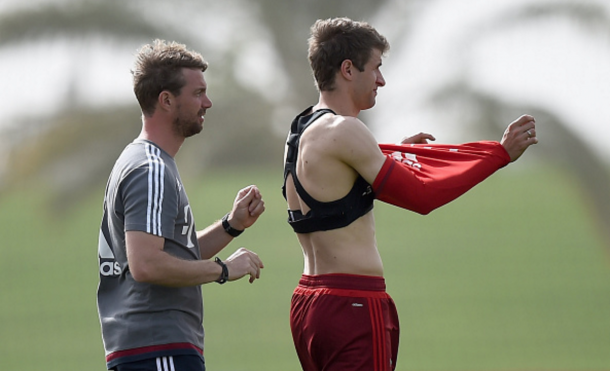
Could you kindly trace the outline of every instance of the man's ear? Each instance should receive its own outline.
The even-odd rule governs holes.
[[[350,80],[351,82],[353,75],[353,70],[355,67],[353,64],[351,60],[347,59],[341,63],[340,70],[341,74],[346,80]]]
[[[158,99],[158,108],[165,111],[168,111],[172,109],[174,105],[174,96],[169,91],[165,90],[159,94]]]

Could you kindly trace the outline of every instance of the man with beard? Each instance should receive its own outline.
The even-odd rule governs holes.
[[[204,356],[203,304],[200,285],[214,281],[221,284],[249,275],[250,284],[259,277],[263,264],[255,252],[240,248],[224,261],[211,259],[245,229],[253,225],[264,210],[264,202],[256,186],[248,186],[238,192],[231,210],[219,221],[200,231],[196,230],[191,209],[174,158],[186,138],[202,132],[205,112],[212,106],[203,73],[207,68],[207,62],[197,53],[187,50],[184,45],[157,40],[139,51],[133,72],[135,94],[142,110],[142,130],[138,138],[128,145],[117,160],[109,178],[105,194],[99,240],[99,271],[98,306],[108,370],[146,370],[205,371]]]

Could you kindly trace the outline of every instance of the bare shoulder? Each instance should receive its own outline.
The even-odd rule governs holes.
[[[356,117],[342,116],[329,114],[322,117],[311,128],[313,134],[310,138],[316,143],[316,147],[320,152],[349,166],[366,178],[368,182],[375,177],[384,160],[384,157],[373,134],[363,122]]]
[[[353,158],[357,160],[362,157],[369,157],[374,154],[381,153],[379,149],[378,144],[373,134],[367,126],[360,120],[354,117],[346,117],[340,116],[340,119],[336,119],[334,132],[340,139],[339,143],[341,144],[336,149],[342,153],[344,157]]]
[[[370,131],[362,121],[356,117],[336,115],[329,114],[322,117],[324,120],[325,118],[329,125],[338,130],[345,131],[355,131],[353,132],[364,130],[370,134]]]
[[[315,132],[315,136],[326,141],[331,141],[333,145],[333,149],[340,150],[346,148],[352,148],[357,145],[366,147],[377,148],[377,143],[373,135],[366,125],[362,121],[355,117],[327,114],[322,117],[315,123],[315,127],[312,127],[312,132]]]

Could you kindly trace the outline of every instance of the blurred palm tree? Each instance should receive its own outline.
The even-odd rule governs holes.
[[[203,145],[198,141],[187,141],[178,159],[182,167],[188,167],[188,174],[196,174],[205,167],[254,166],[277,163],[283,149],[284,132],[293,114],[316,100],[317,96],[306,58],[309,29],[316,19],[340,16],[372,21],[380,12],[392,13],[392,21],[400,20],[395,37],[406,37],[405,29],[415,13],[410,5],[427,6],[426,2],[415,0],[395,1],[341,0],[332,1],[318,0],[228,0],[221,3],[212,1],[177,0],[169,4],[165,2],[106,0],[65,0],[24,10],[16,10],[0,15],[0,48],[66,39],[83,47],[102,39],[133,49],[156,38],[180,41],[203,53],[211,63],[208,80],[219,82],[213,93],[214,108],[208,113],[205,138],[214,138]],[[79,100],[77,90],[73,88],[61,110],[51,117],[24,116],[3,135],[10,138],[11,149],[7,167],[9,176],[0,177],[0,190],[32,180],[51,185],[58,195],[59,206],[79,200],[75,195],[88,193],[91,186],[102,186],[118,153],[139,131],[139,110],[134,100],[123,105],[103,108],[92,107]],[[610,241],[610,230],[607,226],[610,214],[607,172],[602,161],[570,130],[568,125],[552,113],[531,107],[538,117],[555,128],[539,145],[551,161],[560,161],[580,179],[591,200],[604,235]],[[563,17],[597,31],[610,29],[610,22],[605,11],[594,2],[566,1],[518,4],[514,11],[492,20],[463,41],[466,47],[474,45],[483,34],[500,31],[517,24],[546,17]],[[244,57],[238,50],[253,41],[255,25],[264,31],[255,36],[269,39],[280,61],[271,68],[284,74],[289,87],[279,100],[267,98],[238,79],[235,71]],[[514,116],[516,109],[499,98],[481,93],[464,81],[453,81],[438,91],[431,103],[453,104],[458,101],[478,112],[477,126],[497,133],[503,129],[507,112]],[[248,12],[249,23],[240,20],[230,23],[230,29],[241,37],[237,42],[220,30],[204,27],[215,18],[221,19],[237,11]],[[278,116],[282,127],[280,131],[273,129]],[[394,39],[392,45],[403,44]],[[75,80],[66,83],[76,85]]]
[[[296,94],[292,97],[292,102],[300,106],[317,100],[317,92],[314,88],[314,80],[310,73],[310,69],[307,57],[307,40],[309,36],[310,28],[317,19],[322,19],[345,16],[356,20],[371,21],[387,4],[387,0],[374,1],[366,0],[337,0],[333,1],[317,0],[312,1],[294,0],[257,0],[261,7],[260,16],[261,20],[272,33],[276,48],[281,57],[292,86],[301,87],[309,87],[309,89],[294,89]]]
[[[448,108],[460,107],[461,117],[467,117],[472,129],[484,131],[497,136],[505,129],[506,123],[523,113],[525,108],[536,117],[538,123],[544,123],[546,129],[538,147],[547,162],[567,171],[580,185],[597,227],[607,246],[610,246],[610,180],[607,165],[599,155],[580,137],[571,130],[575,125],[560,118],[556,113],[535,106],[525,107],[518,107],[504,100],[500,96],[481,92],[464,78],[447,84],[432,95],[431,103]],[[591,37],[607,37],[610,33],[610,18],[605,7],[596,2],[566,1],[542,2],[516,5],[514,9],[497,18],[490,19],[483,27],[476,29],[464,38],[460,49],[467,50],[483,38],[495,32],[501,32],[524,23],[549,18],[568,20],[588,32]]]
[[[139,127],[130,123],[139,121],[139,112],[133,103],[109,109],[100,109],[89,106],[79,99],[74,76],[68,76],[66,83],[70,87],[61,108],[52,117],[42,117],[35,114],[25,114],[16,120],[17,124],[4,129],[5,142],[9,145],[6,174],[0,174],[0,190],[22,184],[26,181],[44,182],[57,190],[62,199],[73,199],[67,195],[83,193],[84,189],[101,179],[101,173],[108,172],[108,165],[130,138],[138,134]],[[188,35],[180,31],[144,19],[130,3],[117,0],[100,1],[68,1],[43,4],[37,7],[22,8],[0,15],[0,47],[4,48],[63,40],[67,40],[78,46],[82,56],[96,40],[107,39],[117,44],[133,46],[161,35],[167,38],[194,42]],[[74,59],[81,60],[77,54]]]
[[[278,119],[277,112],[290,112],[279,116],[287,128],[292,116],[301,107],[284,109],[296,103],[303,106],[312,102],[316,95],[313,80],[308,72],[306,42],[310,26],[316,19],[337,16],[347,16],[357,19],[371,17],[386,1],[344,0],[329,2],[324,0],[292,1],[261,0],[249,1],[232,0],[223,2],[183,0],[170,3],[112,0],[60,0],[35,7],[17,9],[0,15],[0,48],[62,40],[78,45],[81,53],[97,41],[104,40],[133,49],[156,38],[179,41],[198,51],[203,50],[205,58],[212,61],[208,79],[220,82],[213,95],[214,108],[209,113],[205,133],[214,139],[203,146],[195,141],[187,141],[178,158],[181,166],[190,168],[188,174],[196,174],[205,167],[258,166],[277,162],[283,150],[284,130],[274,130],[272,123]],[[134,100],[115,107],[98,108],[81,102],[74,79],[66,83],[73,86],[60,110],[49,118],[26,114],[3,133],[10,148],[5,175],[0,174],[0,191],[29,181],[44,182],[58,195],[58,205],[68,206],[79,198],[74,195],[87,193],[91,186],[103,184],[120,149],[139,133],[139,110]],[[254,19],[265,30],[279,56],[280,62],[275,68],[282,69],[288,80],[289,91],[279,100],[270,100],[238,81],[234,69],[242,57],[239,52],[240,45],[219,48],[215,39],[226,39],[226,43],[234,42],[220,30],[196,28],[198,14],[207,16],[206,20],[221,19],[229,12],[236,12],[245,8],[250,9],[249,19]],[[236,22],[232,27],[241,35],[253,34],[252,25]]]
[[[553,112],[533,106],[526,107],[513,105],[491,95],[482,93],[467,83],[459,83],[441,92],[435,96],[435,104],[452,106],[459,105],[461,109],[469,112],[468,117],[474,130],[483,130],[497,137],[506,127],[506,123],[525,112],[533,115],[539,123],[544,123],[547,129],[537,131],[545,133],[540,135],[539,151],[545,162],[559,169],[569,172],[572,177],[578,181],[587,205],[592,212],[592,218],[597,221],[595,226],[606,243],[610,247],[610,200],[608,196],[610,189],[610,179],[606,164],[596,153],[592,151],[590,145],[571,131],[570,125]],[[525,198],[524,202],[536,202]]]

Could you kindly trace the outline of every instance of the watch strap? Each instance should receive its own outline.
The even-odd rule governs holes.
[[[226,265],[220,258],[216,257],[214,261],[222,267],[222,271],[220,276],[215,282],[220,283],[218,284],[223,284],[227,282],[229,277],[228,267]]]
[[[243,230],[239,230],[234,228],[229,224],[228,219],[229,213],[227,213],[222,219],[222,225],[226,233],[233,237],[237,237],[245,231]]]

